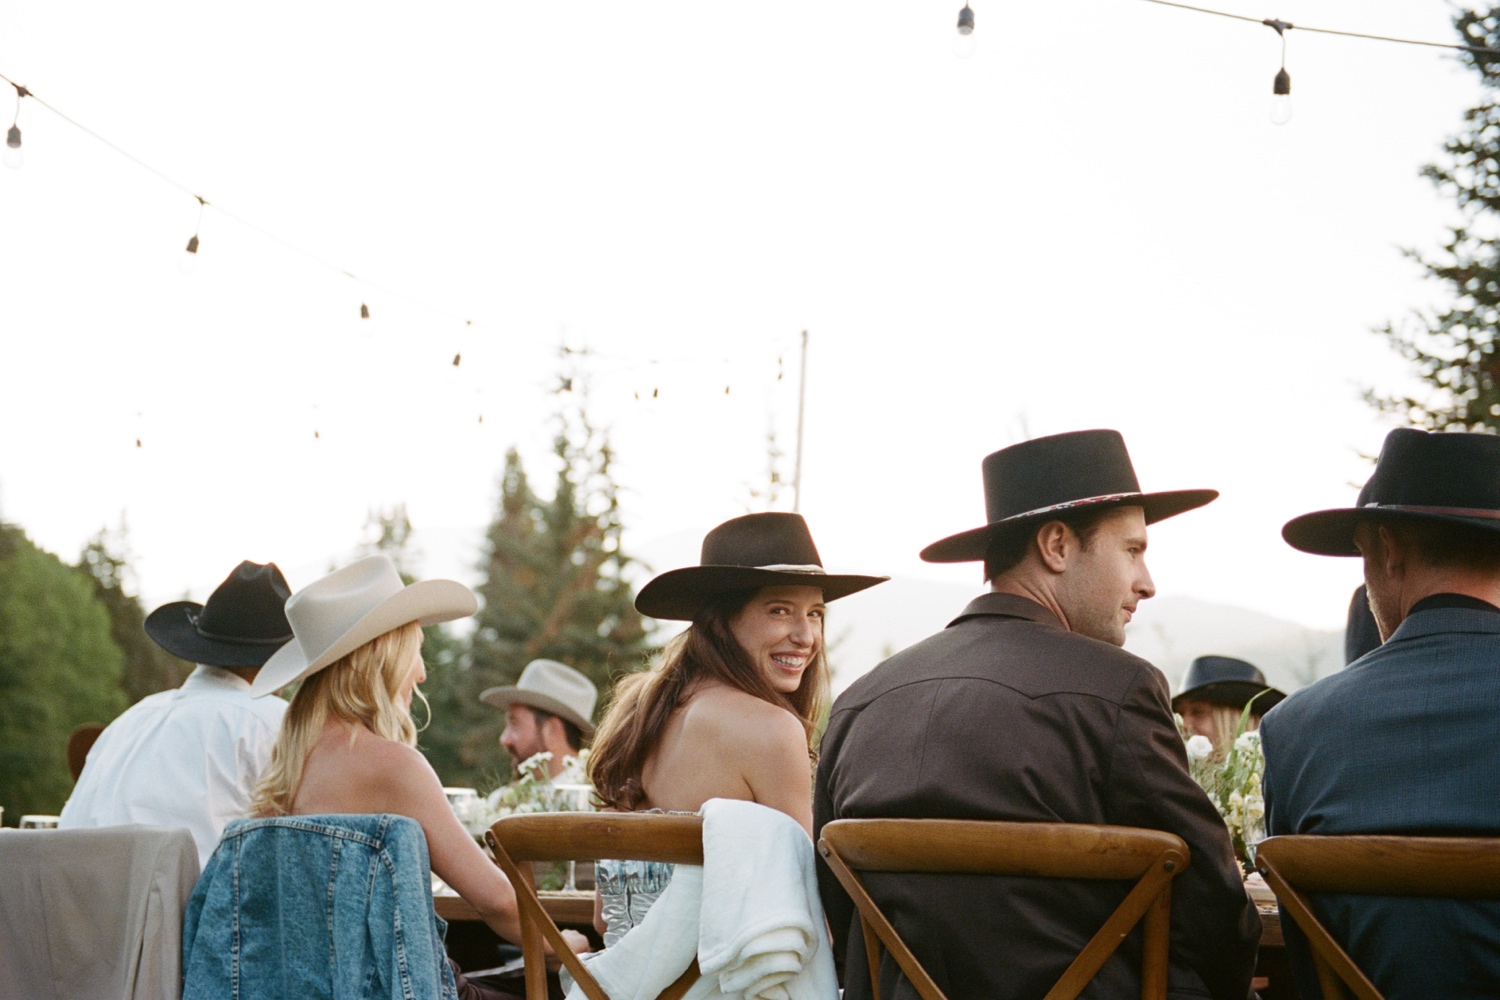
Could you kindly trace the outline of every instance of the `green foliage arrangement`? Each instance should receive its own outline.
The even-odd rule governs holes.
[[[1258,731],[1247,729],[1252,701],[1243,711],[1231,744],[1225,749],[1216,748],[1206,736],[1189,734],[1178,716],[1177,722],[1186,744],[1190,774],[1201,787],[1226,823],[1237,858],[1247,873],[1253,869],[1254,848],[1265,835],[1265,810],[1262,786],[1265,762]]]
[[[1377,331],[1410,363],[1427,390],[1421,396],[1402,394],[1383,396],[1367,390],[1365,397],[1373,406],[1417,427],[1432,430],[1500,431],[1500,354],[1496,351],[1500,326],[1500,212],[1500,57],[1481,53],[1463,53],[1459,56],[1477,75],[1483,87],[1483,100],[1465,113],[1463,129],[1445,143],[1446,163],[1429,165],[1422,171],[1441,191],[1453,197],[1464,221],[1451,227],[1441,255],[1432,258],[1415,250],[1404,251],[1451,294],[1451,305],[1435,313],[1419,312],[1404,322],[1392,322]],[[1464,45],[1500,48],[1500,9],[1459,9],[1453,22]]]
[[[124,656],[111,638],[112,621],[107,609],[96,599],[91,579],[34,544],[18,526],[0,523],[0,801],[7,823],[13,826],[22,813],[58,813],[72,787],[64,753],[70,730],[84,722],[108,722],[128,705],[120,686]]]

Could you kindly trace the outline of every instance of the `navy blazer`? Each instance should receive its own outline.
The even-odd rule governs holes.
[[[1290,696],[1267,714],[1260,725],[1267,766],[1264,781],[1269,834],[1358,834],[1500,836],[1500,613],[1474,609],[1439,606],[1410,614],[1388,641],[1338,673]],[[1410,997],[1500,997],[1500,902],[1322,894],[1312,904],[1320,920],[1389,1000]],[[1282,922],[1299,989],[1306,998],[1320,997],[1306,942],[1287,918]]]

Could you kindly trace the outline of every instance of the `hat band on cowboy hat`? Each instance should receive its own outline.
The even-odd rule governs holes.
[[[294,637],[283,609],[292,592],[275,563],[259,564],[243,560],[202,604],[189,601],[171,602],[153,610],[143,623],[147,635],[158,645],[174,655],[191,662],[229,668],[258,668]]]
[[[290,597],[285,608],[295,638],[269,658],[250,687],[252,696],[266,696],[329,666],[381,635],[414,622],[426,626],[473,615],[478,605],[471,589],[452,580],[433,580],[404,585],[390,558],[378,555],[361,559],[317,581]]]
[[[990,454],[981,462],[988,524],[943,538],[921,550],[921,559],[931,562],[959,562],[984,560],[992,542],[1001,535],[1078,511],[1112,507],[1136,506],[1142,508],[1147,525],[1208,504],[1219,495],[1214,489],[1142,492],[1122,436],[1115,430],[1085,430],[1032,439]]]
[[[1444,523],[1492,532],[1500,531],[1500,436],[1476,433],[1432,433],[1412,428],[1397,428],[1386,436],[1373,474],[1360,491],[1354,507],[1319,510],[1293,518],[1282,527],[1283,539],[1293,547],[1316,555],[1359,556],[1354,540],[1356,524],[1366,520],[1400,520]]]
[[[813,586],[822,590],[825,601],[833,601],[887,581],[890,577],[855,574],[830,574],[825,570],[804,519],[798,513],[766,512],[737,517],[714,528],[703,538],[700,565],[667,571],[650,580],[639,592],[634,605],[642,614],[656,619],[692,621],[712,599],[729,593],[775,586]]]
[[[516,684],[489,688],[479,695],[481,702],[504,711],[514,704],[524,705],[561,718],[577,726],[586,739],[593,736],[595,729],[592,717],[598,694],[597,688],[585,675],[573,668],[554,660],[538,659],[530,662],[524,669]]]

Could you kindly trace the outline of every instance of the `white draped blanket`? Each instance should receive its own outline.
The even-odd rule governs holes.
[[[641,923],[611,948],[588,959],[588,967],[612,1000],[650,1000],[679,978],[696,956],[702,977],[688,993],[688,999],[735,997],[747,1000],[838,1000],[836,977],[817,888],[812,845],[801,827],[787,815],[751,802],[715,799],[704,805],[704,866],[678,866],[669,885]],[[582,989],[573,984],[567,1000],[586,1000]]]

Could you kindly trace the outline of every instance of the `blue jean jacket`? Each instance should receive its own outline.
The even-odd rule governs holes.
[[[340,1000],[456,1000],[456,989],[444,952],[445,923],[434,914],[426,839],[416,820],[392,815],[333,815],[238,820],[230,823],[194,890],[183,921],[183,1000],[270,1000],[274,998],[324,998]]]

